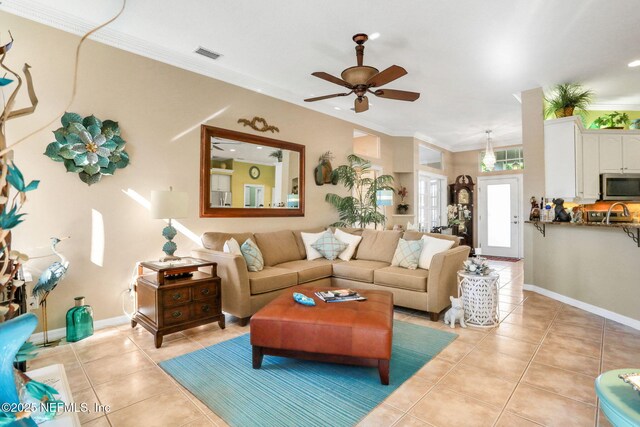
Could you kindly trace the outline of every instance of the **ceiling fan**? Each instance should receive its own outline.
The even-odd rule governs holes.
[[[226,151],[219,145],[235,145],[240,144],[239,142],[231,141],[219,138],[211,138],[211,144],[212,148],[222,151]]]
[[[347,96],[353,93],[358,97],[355,100],[355,112],[358,113],[368,110],[369,104],[366,94],[368,92],[382,98],[392,99],[406,101],[414,101],[419,98],[420,93],[406,91],[386,89],[374,89],[393,81],[407,74],[406,70],[400,66],[394,65],[380,72],[376,68],[363,65],[364,43],[369,39],[366,34],[359,33],[353,36],[353,40],[357,44],[356,48],[357,66],[346,68],[341,74],[341,79],[324,72],[314,72],[312,75],[335,84],[346,87],[351,92],[334,94],[305,99],[304,102],[312,102],[336,97]]]

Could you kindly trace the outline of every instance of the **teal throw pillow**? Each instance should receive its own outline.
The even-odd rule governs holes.
[[[241,246],[241,252],[245,260],[247,265],[248,271],[254,272],[261,271],[264,267],[264,263],[262,254],[260,250],[254,241],[248,238]]]
[[[417,268],[419,259],[422,249],[423,244],[422,240],[412,240],[414,241],[400,239],[397,246],[392,262],[392,266],[397,266],[413,270]]]
[[[313,243],[312,243],[311,247],[315,249],[325,258],[329,260],[335,260],[341,252],[343,252],[349,245],[338,240],[330,231],[327,231],[317,240]]]

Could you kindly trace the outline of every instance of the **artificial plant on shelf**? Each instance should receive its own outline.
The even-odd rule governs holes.
[[[397,191],[397,193],[400,197],[402,202],[397,205],[397,210],[398,214],[405,214],[407,213],[409,208],[409,204],[404,203],[405,196],[406,198],[408,194],[407,188],[405,186],[401,186]]]
[[[625,113],[621,113],[615,110],[614,112],[607,114],[601,116],[595,119],[590,126],[590,128],[622,129],[630,123],[629,116]]]
[[[547,105],[544,112],[545,118],[554,117],[558,118],[572,116],[576,112],[580,114],[584,112],[592,102],[594,97],[593,91],[588,89],[584,89],[581,84],[575,83],[565,83],[555,85],[552,89],[552,94],[544,97]]]
[[[340,220],[331,225],[339,227],[358,227],[363,228],[370,224],[383,225],[387,221],[384,213],[379,211],[377,203],[377,190],[394,190],[392,175],[373,176],[370,162],[353,154],[347,157],[348,164],[340,166],[333,170],[332,175],[336,182],[344,185],[350,195],[344,196],[330,193],[325,196],[325,200],[338,210]]]

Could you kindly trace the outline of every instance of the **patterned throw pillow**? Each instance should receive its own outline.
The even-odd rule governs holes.
[[[397,266],[413,270],[417,268],[419,259],[422,249],[423,244],[422,240],[416,240],[412,241],[400,239],[397,246],[392,262],[392,266]]]
[[[348,244],[346,244],[337,239],[330,231],[326,231],[322,236],[310,246],[315,249],[325,258],[329,260],[335,260],[341,252],[347,248]]]
[[[248,271],[254,272],[261,271],[264,267],[264,263],[262,254],[260,250],[254,241],[248,238],[241,246],[241,251],[247,265]]]

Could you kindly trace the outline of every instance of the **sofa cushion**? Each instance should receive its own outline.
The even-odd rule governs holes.
[[[342,253],[348,246],[348,244],[341,241],[335,237],[331,231],[327,231],[322,234],[320,238],[311,244],[311,247],[316,250],[326,259],[331,260],[335,260],[341,252]]]
[[[340,278],[370,283],[373,283],[374,277],[374,271],[377,269],[389,266],[388,262],[364,260],[352,260],[348,262],[335,263],[333,266],[333,276]]]
[[[258,272],[248,272],[250,291],[252,295],[260,294],[282,289],[296,285],[298,276],[296,272],[288,269],[273,267],[265,267],[264,269]]]
[[[414,231],[406,231],[402,238],[406,240],[420,240],[424,235],[436,238],[455,242],[451,248],[459,247],[460,238],[457,236],[440,234],[436,233],[430,233]]]
[[[448,240],[434,238],[428,235],[424,235],[421,239],[423,242],[423,248],[419,258],[418,266],[422,269],[429,269],[431,265],[432,258],[438,253],[443,252],[450,249],[454,243],[452,241]]]
[[[223,251],[224,243],[229,239],[233,238],[240,244],[244,243],[247,239],[251,238],[255,241],[253,237],[253,233],[248,232],[240,233],[205,232],[201,238],[204,248],[217,251]]]
[[[347,233],[339,229],[335,229],[334,236],[339,240],[348,245],[346,249],[339,254],[338,258],[344,261],[349,261],[355,254],[357,247],[362,239],[362,236]]]
[[[292,231],[287,230],[282,231],[259,233],[255,233],[254,238],[263,255],[266,266],[273,266],[285,262],[301,259],[295,237]]]
[[[295,271],[298,275],[298,283],[301,284],[324,278],[331,277],[333,269],[332,266],[333,262],[322,258],[313,261],[303,260],[291,261],[277,265],[274,267]]]
[[[240,247],[242,256],[244,257],[247,267],[248,271],[254,272],[261,271],[264,267],[264,263],[262,254],[260,250],[254,241],[248,238]]]
[[[309,233],[319,233],[325,231],[325,227],[317,227],[309,229],[301,230],[297,230],[293,231],[294,236],[296,240],[296,243],[298,247],[299,255],[300,255],[299,259],[305,259],[307,256],[305,246],[301,234],[302,232]]]
[[[413,270],[418,267],[418,261],[423,248],[423,240],[411,241],[400,239],[393,258],[391,265]]]
[[[374,284],[385,286],[422,292],[426,292],[427,288],[428,270],[419,269],[411,270],[394,266],[391,266],[375,270],[374,275]]]
[[[362,234],[362,239],[358,247],[356,258],[360,260],[381,261],[390,264],[392,260],[399,240],[402,235],[401,231],[380,231],[365,229]]]

